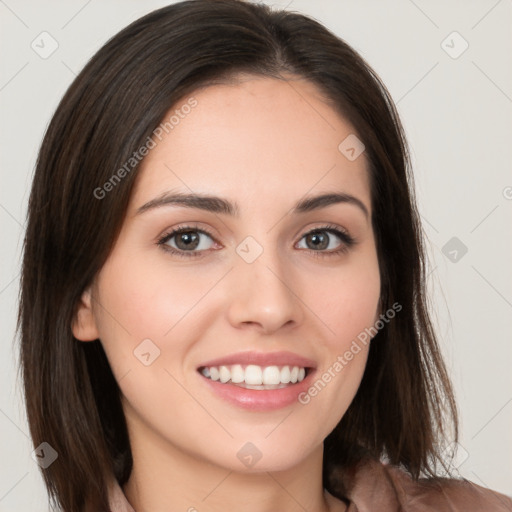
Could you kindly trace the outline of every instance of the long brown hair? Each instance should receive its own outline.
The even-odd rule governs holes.
[[[398,301],[403,310],[374,337],[359,390],[344,417],[324,442],[324,485],[331,491],[330,473],[334,466],[350,467],[366,453],[404,467],[413,477],[434,476],[440,459],[439,442],[451,426],[451,440],[457,440],[457,413],[453,394],[427,309],[425,262],[423,234],[415,202],[413,180],[404,132],[390,94],[372,69],[349,45],[310,17],[240,0],[191,0],[172,4],[142,17],[114,36],[95,54],[68,89],[51,120],[40,149],[29,202],[22,271],[18,324],[21,346],[21,367],[29,426],[35,448],[45,441],[58,453],[58,460],[42,471],[50,498],[68,512],[108,510],[106,481],[113,474],[122,486],[130,476],[132,457],[118,388],[99,340],[83,344],[73,337],[71,326],[80,297],[105,262],[121,228],[138,168],[133,166],[104,198],[94,193],[113,176],[148,139],[173,104],[195,90],[243,73],[279,78],[284,71],[309,80],[322,91],[327,102],[353,125],[365,146],[369,166],[374,230],[381,274],[381,308],[385,311]]]

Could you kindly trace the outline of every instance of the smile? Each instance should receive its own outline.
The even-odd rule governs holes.
[[[248,365],[235,364],[233,365],[210,366],[200,368],[200,371],[203,376],[213,381],[217,381],[223,384],[232,384],[243,388],[260,390],[271,389],[280,389],[304,380],[308,369],[304,367],[287,365],[283,366],[271,365],[273,366],[261,366],[252,364]]]
[[[206,388],[216,397],[236,408],[257,412],[268,412],[299,404],[298,396],[307,390],[314,379],[317,372],[317,361],[289,351],[271,352],[266,353],[254,351],[245,351],[222,356],[212,360],[204,361],[196,367],[197,373]]]

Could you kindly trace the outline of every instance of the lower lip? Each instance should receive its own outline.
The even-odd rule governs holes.
[[[301,381],[280,389],[258,390],[247,389],[231,384],[223,384],[218,381],[214,381],[200,374],[200,376],[215,394],[228,402],[244,409],[255,411],[268,411],[281,409],[290,405],[298,402],[298,396],[307,390],[314,374],[315,370],[310,369],[308,375]]]

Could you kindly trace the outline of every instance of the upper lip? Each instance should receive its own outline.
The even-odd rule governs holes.
[[[286,351],[272,352],[265,353],[252,351],[237,353],[228,355],[204,362],[197,368],[225,366],[237,364],[242,364],[247,365],[252,364],[260,366],[282,366],[287,365],[308,368],[316,368],[316,363],[312,360],[291,352]]]

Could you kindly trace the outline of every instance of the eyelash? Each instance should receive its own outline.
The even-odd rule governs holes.
[[[357,240],[347,233],[333,225],[326,225],[314,229],[304,234],[301,239],[308,235],[326,232],[336,235],[342,242],[341,248],[331,251],[321,251],[307,250],[315,257],[328,257],[343,254],[348,252],[352,246],[356,244]],[[171,238],[182,233],[191,231],[207,235],[215,241],[214,236],[206,230],[193,226],[186,225],[165,234],[157,240],[157,245],[161,247],[165,251],[183,258],[198,257],[202,256],[205,251],[186,251],[178,250],[165,244],[171,239]]]

